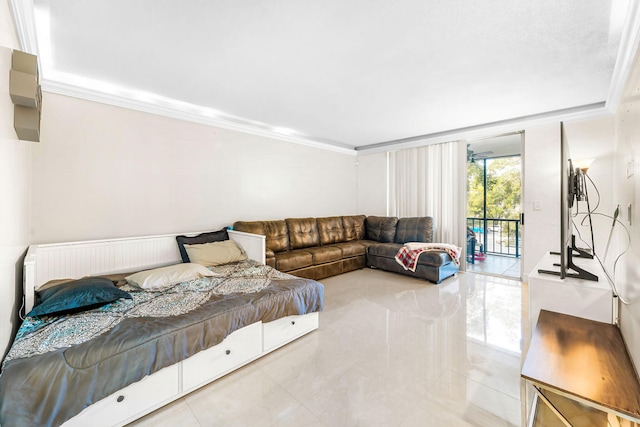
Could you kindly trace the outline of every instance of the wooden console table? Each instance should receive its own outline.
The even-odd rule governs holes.
[[[554,412],[569,427],[569,422],[543,395],[540,389],[545,389],[581,403],[635,422],[640,423],[640,384],[618,327],[614,325],[545,310],[541,310],[538,320],[521,373],[522,378],[533,385],[538,398],[548,404]]]

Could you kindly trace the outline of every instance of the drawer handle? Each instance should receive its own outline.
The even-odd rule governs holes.
[[[291,321],[291,324],[294,325],[295,325],[295,321]]]
[[[226,355],[229,355],[231,352],[231,350],[226,350],[225,354],[226,352]]]
[[[117,402],[121,402],[124,401],[125,397],[122,395],[121,395],[117,397]]]

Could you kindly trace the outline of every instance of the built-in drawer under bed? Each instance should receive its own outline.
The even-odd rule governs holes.
[[[108,331],[81,344],[25,358],[17,358],[6,362],[0,378],[0,425],[7,427],[27,425],[59,425],[92,404],[152,374],[186,359],[220,343],[233,332],[261,321],[266,323],[289,316],[321,311],[323,303],[323,287],[319,282],[288,276],[291,278],[273,280],[269,286],[258,292],[242,294],[215,295],[194,310],[176,316],[127,318]],[[191,374],[191,385],[198,386],[197,375]],[[168,370],[170,376],[177,375]]]

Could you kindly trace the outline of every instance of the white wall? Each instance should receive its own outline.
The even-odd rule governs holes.
[[[12,16],[9,5],[10,0],[0,0],[0,46],[8,47],[12,49],[18,49],[20,48]]]
[[[521,268],[523,281],[527,283],[529,274],[547,251],[560,251],[560,127],[559,122],[525,129],[524,136],[523,167],[524,172],[522,201],[525,223],[522,229],[523,237],[523,257]],[[537,211],[533,209],[534,202],[539,202],[541,209]]]
[[[593,224],[595,251],[598,256],[603,257],[611,225],[611,219],[604,215],[613,215],[615,208],[613,192],[613,177],[615,153],[614,130],[614,120],[613,115],[601,118],[565,123],[565,132],[572,160],[594,159],[588,171],[588,177],[592,180],[595,187],[589,182],[587,188],[590,204],[590,209],[595,212],[591,217]],[[588,219],[583,221],[584,215],[578,215],[574,221],[579,232],[576,236],[576,245],[582,247],[591,246],[589,224]],[[586,202],[578,202],[580,212],[588,212]],[[579,241],[580,235],[584,241]]]
[[[387,156],[386,152],[372,154],[358,155],[357,160],[358,165],[357,170],[357,211],[359,214],[383,216],[387,215]]]
[[[616,158],[612,172],[614,182],[615,202],[621,206],[621,214],[619,218],[630,231],[631,247],[620,260],[614,272],[612,262],[626,248],[628,239],[624,228],[619,225],[615,228],[616,247],[606,264],[610,271],[615,273],[615,282],[621,297],[631,304],[620,304],[620,324],[622,332],[635,364],[636,369],[640,368],[640,207],[640,167],[640,93],[640,56],[637,56],[621,102],[615,117]],[[632,175],[627,177],[629,162],[633,162]],[[627,207],[630,203],[632,207],[631,219],[627,212]]]
[[[257,136],[169,118],[44,92],[41,143],[33,147],[33,195],[32,242],[41,243],[216,229],[240,220],[280,219],[290,217],[339,215],[356,213],[356,157]]]
[[[18,47],[14,27],[8,7],[8,1],[2,0],[0,4],[0,207],[0,358],[4,355],[19,324],[18,311],[21,305],[22,258],[30,241],[29,237],[30,229],[30,154],[32,143],[18,140],[13,125],[13,107],[9,94],[9,71],[11,67],[11,50]]]

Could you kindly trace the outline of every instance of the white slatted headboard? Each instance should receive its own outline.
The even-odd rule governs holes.
[[[174,264],[182,262],[175,237],[179,235],[194,236],[200,232],[163,235],[49,244],[30,246],[24,261],[24,281],[25,315],[33,308],[35,291],[40,286],[50,280],[70,278],[77,279],[85,276],[136,271]],[[229,236],[243,247],[249,258],[265,263],[265,236],[229,230]]]

